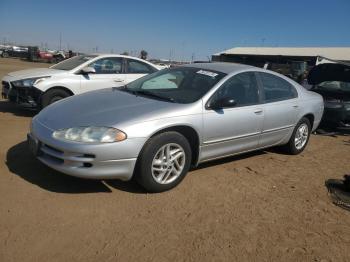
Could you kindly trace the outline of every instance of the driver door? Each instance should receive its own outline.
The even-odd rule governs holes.
[[[126,74],[124,74],[123,58],[117,57],[105,57],[107,58],[102,58],[93,62],[88,66],[94,68],[96,72],[95,73],[85,74],[81,75],[81,93],[100,89],[113,87],[117,87],[125,85],[126,79]]]
[[[258,147],[264,115],[263,109],[260,103],[259,88],[257,82],[256,77],[254,72],[245,72],[236,75],[226,81],[216,92],[210,99],[209,103],[226,98],[235,100],[235,104],[232,108],[212,109],[204,109],[203,120],[203,128],[204,133],[203,140],[203,146],[201,149],[201,160],[207,160],[223,156],[251,150]]]

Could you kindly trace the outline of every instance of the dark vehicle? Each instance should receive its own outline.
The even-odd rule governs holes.
[[[2,52],[1,56],[5,58],[8,57],[15,57],[26,58],[28,55],[28,47],[14,46],[12,46],[12,47],[4,49]]]
[[[334,127],[350,129],[350,64],[348,63],[337,61],[337,63],[326,63],[320,64],[311,69],[308,76],[308,83],[314,86],[310,89],[320,94],[323,96],[325,104],[323,119],[323,125]]]

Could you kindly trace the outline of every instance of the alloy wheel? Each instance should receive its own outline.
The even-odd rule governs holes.
[[[309,132],[307,124],[303,123],[298,128],[295,135],[294,143],[297,150],[301,150],[306,144],[308,139]]]
[[[181,174],[184,168],[185,164],[186,157],[184,149],[178,144],[174,143],[170,143],[163,146],[158,150],[153,159],[152,164],[152,175],[155,181],[160,184],[167,184],[171,183],[177,179]]]

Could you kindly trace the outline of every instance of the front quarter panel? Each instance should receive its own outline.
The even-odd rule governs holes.
[[[180,126],[185,126],[193,128],[199,136],[200,144],[202,139],[200,136],[203,124],[202,119],[202,100],[191,107],[187,107],[183,110],[178,111],[170,113],[166,116],[161,116],[161,117],[146,121],[140,121],[132,123],[126,123],[116,126],[127,134],[128,138],[149,138],[156,133],[162,130],[173,127]]]
[[[68,72],[67,73],[58,75],[57,76],[53,76],[41,82],[34,86],[36,88],[43,92],[45,92],[52,88],[57,87],[64,87],[68,89],[74,94],[80,94],[81,75],[77,74],[72,74]]]

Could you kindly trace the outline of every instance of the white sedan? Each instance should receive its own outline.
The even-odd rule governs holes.
[[[2,96],[13,102],[26,106],[36,108],[43,108],[61,99],[74,95],[105,88],[123,86],[147,74],[155,72],[159,70],[155,65],[147,61],[133,57],[119,55],[108,54],[104,55],[80,55],[61,62],[48,68],[40,68],[24,70],[8,73],[2,80]]]

